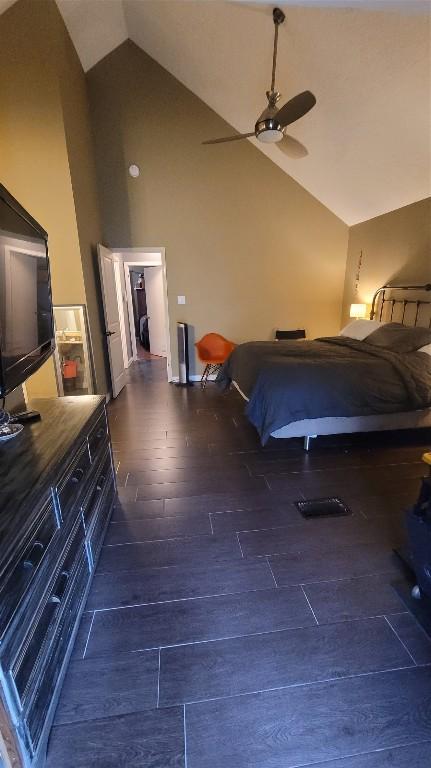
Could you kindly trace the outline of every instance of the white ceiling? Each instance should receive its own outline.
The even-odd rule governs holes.
[[[273,145],[268,147],[252,139],[256,146],[348,224],[353,224],[429,196],[431,189],[431,47],[430,2],[423,0],[294,0],[280,3],[288,16],[280,31],[277,83],[285,101],[303,89],[311,89],[317,97],[317,106],[288,131],[307,146],[310,155],[298,161],[286,157]],[[273,31],[271,12],[273,3],[224,2],[220,0],[56,0],[86,71],[129,37],[239,131],[248,132],[265,105],[265,93],[270,81]],[[208,146],[208,152],[223,153],[224,146]]]
[[[268,156],[347,223],[353,224],[426,197],[430,192],[430,41],[427,17],[359,9],[292,6],[286,9],[287,20],[280,31],[277,84],[285,99],[307,88],[315,93],[318,105],[288,131],[307,146],[310,156],[300,160],[289,159],[274,146],[266,146],[252,140]],[[129,36],[139,45],[238,130],[242,132],[253,130],[255,120],[265,105],[265,93],[270,81],[273,31],[271,8],[230,3],[126,0],[124,4]],[[224,152],[224,146],[208,147],[208,152]]]
[[[13,5],[16,0],[0,0],[0,14],[4,12],[8,8]]]
[[[80,58],[83,67],[86,72],[129,37],[122,0],[57,0],[58,6]]]

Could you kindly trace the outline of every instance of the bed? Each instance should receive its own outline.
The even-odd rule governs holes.
[[[347,333],[357,334],[346,326],[347,334],[310,341],[250,342],[236,346],[221,372],[218,382],[224,387],[234,386],[247,402],[246,414],[258,431],[264,445],[270,437],[279,438],[304,437],[304,447],[308,450],[311,438],[321,435],[431,427],[431,283],[422,285],[384,286],[374,294],[369,321],[356,321],[368,324],[364,338],[351,338]]]

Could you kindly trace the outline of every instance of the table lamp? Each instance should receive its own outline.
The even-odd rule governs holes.
[[[366,304],[364,303],[352,303],[350,306],[350,317],[353,318],[359,319],[360,318],[365,318],[366,316]]]

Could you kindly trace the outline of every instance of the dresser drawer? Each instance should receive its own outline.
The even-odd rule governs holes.
[[[108,447],[96,472],[96,478],[87,497],[82,506],[82,512],[84,524],[87,533],[90,529],[95,512],[107,486],[113,477],[113,472],[110,449]]]
[[[116,488],[114,479],[112,473],[106,484],[101,501],[95,515],[91,530],[87,538],[87,545],[93,567],[96,564],[103,542],[106,530],[111,514],[114,500],[116,493]]]
[[[29,589],[35,582],[42,570],[46,570],[47,553],[53,541],[57,539],[59,530],[52,499],[44,507],[40,516],[40,520],[15,562],[5,574],[2,583],[2,588],[0,592],[0,643],[1,643],[18,609],[22,610],[24,604],[29,596]],[[41,595],[45,588],[45,583],[41,588]]]
[[[73,588],[69,588],[65,605],[58,623],[48,657],[45,662],[38,686],[36,687],[33,695],[26,708],[24,719],[34,752],[36,751],[51,704],[55,694],[58,683],[64,671],[67,655],[71,648],[71,641],[74,630],[79,621],[87,591],[89,579],[89,571],[87,558],[85,555],[78,561],[73,580]]]
[[[68,511],[83,491],[90,473],[91,466],[87,440],[81,446],[78,454],[74,461],[62,478],[57,487],[57,492],[60,508],[60,515],[64,521]]]
[[[108,440],[108,427],[105,409],[102,414],[91,431],[88,436],[88,444],[92,463],[94,463],[96,457]]]
[[[48,590],[38,609],[36,616],[30,629],[15,656],[10,671],[20,706],[24,707],[27,700],[31,695],[43,668],[44,663],[55,635],[57,623],[62,613],[65,599],[68,594],[72,582],[75,565],[82,559],[84,552],[84,533],[82,521],[78,519],[60,565]]]

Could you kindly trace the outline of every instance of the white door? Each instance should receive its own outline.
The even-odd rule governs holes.
[[[144,267],[145,286],[147,307],[150,347],[150,352],[155,355],[163,357],[167,356],[166,341],[166,326],[164,296],[164,288],[162,266]]]
[[[123,350],[120,325],[120,317],[118,303],[115,270],[116,257],[109,249],[98,243],[98,253],[105,322],[105,331],[107,338],[113,397],[116,398],[126,383],[126,373],[124,365]]]

